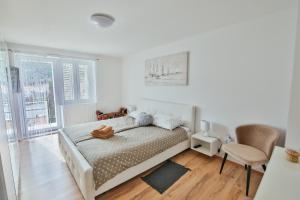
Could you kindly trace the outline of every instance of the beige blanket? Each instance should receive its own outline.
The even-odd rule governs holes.
[[[182,128],[178,128],[171,131],[153,126],[146,127],[130,128],[129,123],[123,131],[119,131],[114,137],[105,140],[90,138],[91,139],[77,140],[87,134],[88,134],[90,129],[93,130],[95,124],[88,123],[79,126],[81,131],[73,133],[74,127],[64,128],[63,130],[76,145],[78,149],[90,164],[93,168],[93,172],[95,185],[95,189],[98,189],[101,185],[121,172],[146,160],[183,141],[188,138],[186,131]],[[116,123],[110,121],[109,125]],[[120,124],[115,126],[121,127]],[[84,135],[84,130],[86,131]]]

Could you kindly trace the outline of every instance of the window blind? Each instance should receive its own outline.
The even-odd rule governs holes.
[[[64,100],[67,101],[73,101],[74,99],[74,77],[73,68],[73,64],[69,63],[63,63],[63,77],[64,95]]]
[[[82,64],[80,64],[78,68],[79,72],[80,95],[80,99],[85,100],[89,99],[89,87],[90,89],[89,82],[88,69],[88,65]]]

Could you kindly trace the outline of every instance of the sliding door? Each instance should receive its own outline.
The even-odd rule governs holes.
[[[23,109],[23,138],[29,138],[43,135],[48,134],[55,131],[59,128],[58,112],[58,105],[56,101],[55,89],[54,84],[54,70],[56,62],[56,59],[47,57],[31,55],[27,54],[16,54],[15,59],[16,64],[20,70],[20,87],[22,99],[20,105]]]

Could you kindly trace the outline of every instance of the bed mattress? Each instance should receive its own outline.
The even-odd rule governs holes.
[[[125,117],[109,120],[82,124],[64,128],[62,131],[68,136],[78,149],[79,151],[93,168],[93,175],[96,190],[104,183],[123,171],[140,163],[154,156],[175,145],[188,139],[187,131],[183,128],[177,128],[171,131],[169,130],[153,126],[141,127],[136,127],[132,118]],[[113,126],[117,133],[111,138],[103,140],[90,137],[89,134],[93,129],[97,128],[100,124],[107,124]]]

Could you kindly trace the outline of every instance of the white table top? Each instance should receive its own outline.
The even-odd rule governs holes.
[[[192,137],[197,139],[205,141],[209,143],[211,143],[217,141],[218,141],[218,139],[214,137],[206,136],[204,136],[202,132],[200,132],[193,134]]]
[[[255,197],[255,200],[293,200],[300,199],[300,163],[293,163],[287,160],[286,157],[285,149],[280,147],[275,147],[274,151],[271,158],[266,171],[261,182]]]

